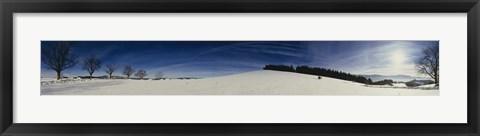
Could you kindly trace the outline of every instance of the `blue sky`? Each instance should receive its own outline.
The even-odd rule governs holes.
[[[145,69],[151,78],[160,70],[168,77],[198,77],[202,78],[220,76],[250,71],[261,70],[265,64],[305,65],[335,69],[355,74],[407,75],[414,76],[423,76],[416,73],[414,66],[414,60],[420,56],[423,49],[428,46],[438,46],[438,41],[71,41],[69,44],[74,47],[74,53],[79,55],[80,60],[89,55],[94,55],[102,61],[102,69],[94,73],[95,76],[106,75],[103,69],[105,64],[117,64],[121,68],[113,75],[121,75],[123,66],[130,65],[136,70]],[[74,67],[63,71],[64,75],[69,76],[87,75],[87,72],[81,69],[81,62]],[[54,72],[47,69],[42,63],[42,77],[54,77]],[[56,43],[55,41],[41,41],[42,48]]]

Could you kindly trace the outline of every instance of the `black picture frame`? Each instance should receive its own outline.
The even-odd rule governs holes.
[[[478,116],[479,96],[478,64],[479,58],[479,21],[480,13],[478,0],[87,0],[0,0],[1,18],[1,52],[0,59],[2,67],[0,75],[1,79],[0,108],[1,123],[0,127],[2,136],[19,135],[206,135],[300,135],[421,135],[436,136],[440,135],[449,136],[457,135],[466,136],[479,136],[479,120]],[[468,23],[468,123],[463,124],[429,123],[411,123],[395,124],[377,123],[337,124],[327,123],[293,124],[246,123],[240,124],[234,123],[214,124],[201,123],[193,124],[174,123],[160,124],[38,124],[13,123],[13,70],[13,13],[94,13],[96,12],[103,13],[148,13],[152,12],[175,13],[308,13],[434,13],[468,13]]]

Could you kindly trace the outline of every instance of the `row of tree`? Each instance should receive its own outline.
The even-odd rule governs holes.
[[[55,71],[57,76],[57,80],[61,80],[61,72],[66,69],[74,67],[78,63],[79,63],[78,59],[78,55],[74,54],[72,46],[69,45],[68,42],[56,42],[56,44],[47,47],[43,47],[41,51],[42,55],[41,59],[43,63],[47,68]],[[94,55],[91,55],[86,57],[81,60],[82,69],[88,72],[90,78],[92,78],[94,73],[102,68],[102,61]],[[125,65],[123,71],[123,76],[124,74],[128,80],[132,74],[137,77],[141,79],[147,76],[147,72],[141,69],[136,71],[129,65]],[[106,64],[104,70],[108,75],[110,79],[112,78],[114,73],[119,67],[115,64]],[[160,72],[155,76],[162,76],[164,75]]]
[[[362,77],[364,76],[355,75],[348,73],[336,70],[323,68],[317,67],[312,67],[304,65],[295,67],[291,66],[283,65],[267,65],[262,69],[267,70],[273,70],[280,71],[293,72],[305,74],[315,75],[329,77],[334,78],[351,81],[367,84],[372,84],[373,82],[370,78]]]
[[[390,79],[383,79],[385,80],[377,81],[370,84],[372,85],[388,85],[393,86],[394,81]]]
[[[284,65],[270,65],[272,64],[264,66],[264,68],[262,69],[267,70],[272,70],[281,71],[292,72],[296,72],[295,68],[291,65],[290,66]]]

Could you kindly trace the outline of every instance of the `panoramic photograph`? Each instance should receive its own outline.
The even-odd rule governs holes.
[[[41,68],[40,83],[41,95],[300,95],[387,96],[439,96],[439,41],[395,41],[390,41],[41,41]]]

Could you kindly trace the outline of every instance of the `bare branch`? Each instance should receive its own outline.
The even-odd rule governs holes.
[[[130,65],[126,65],[124,69],[123,74],[127,76],[128,80],[130,77],[135,71]]]
[[[107,65],[106,66],[105,72],[109,75],[109,78],[111,79],[113,74],[116,70],[118,67],[116,64],[109,64]]]
[[[58,81],[61,77],[61,72],[66,69],[73,67],[78,63],[78,59],[77,61],[78,56],[77,55],[73,53],[73,49],[69,44],[69,42],[57,42],[53,45],[43,45],[41,51],[41,60],[45,66],[49,69],[56,71],[57,75],[57,79]]]
[[[91,78],[92,78],[92,74],[97,70],[101,68],[101,61],[93,55],[91,55],[84,58],[83,63],[82,69],[87,71],[89,73],[90,77]]]
[[[423,56],[421,57],[415,62],[418,73],[427,75],[434,79],[436,84],[440,83],[439,82],[439,47],[438,43],[434,45],[426,48],[423,51]]]
[[[140,78],[143,79],[146,75],[147,77],[147,74],[145,70],[139,70],[139,72],[138,70],[136,74],[135,72],[135,76]]]

